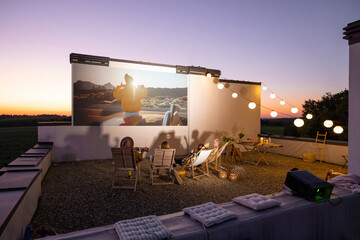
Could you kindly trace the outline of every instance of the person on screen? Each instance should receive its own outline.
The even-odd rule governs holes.
[[[135,86],[133,77],[127,74],[125,74],[125,80],[126,84],[120,84],[122,85],[116,87],[113,93],[114,98],[118,99],[121,103],[122,108],[125,113],[125,118],[130,117],[135,117],[139,116],[139,112],[141,111],[141,100],[147,96],[147,90],[144,86],[144,85]]]
[[[180,109],[178,105],[172,104],[171,109],[171,118],[170,125],[173,126],[177,126],[181,125],[181,121],[179,113],[180,111]]]

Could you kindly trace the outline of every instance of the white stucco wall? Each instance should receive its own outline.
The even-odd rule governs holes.
[[[359,125],[360,121],[360,58],[360,43],[356,43],[349,46],[349,94],[349,172],[360,176],[360,129]]]
[[[305,141],[297,140],[292,140],[277,138],[272,138],[272,143],[278,144],[284,146],[279,148],[273,148],[269,149],[269,152],[290,156],[301,158],[303,153],[314,153],[314,142]],[[325,145],[322,161],[335,164],[342,165],[346,162],[342,156],[343,155],[348,155],[348,146],[344,145],[340,145],[332,144],[327,142]]]
[[[39,126],[38,131],[38,142],[54,142],[54,162],[111,158],[111,147],[118,147],[122,138],[126,136],[131,136],[134,140],[136,146],[141,147],[146,146],[150,148],[149,154],[152,154],[155,148],[159,146],[161,142],[165,140],[169,141],[171,146],[177,148],[177,154],[186,154],[190,149],[194,148],[200,143],[212,142],[213,138],[219,138],[224,135],[228,135],[236,136],[241,129],[244,129],[246,133],[245,137],[256,138],[260,131],[260,111],[259,107],[253,110],[248,109],[248,101],[241,99],[233,99],[231,96],[232,92],[228,89],[219,90],[213,82],[213,78],[208,78],[204,76],[194,75],[189,75],[188,106],[188,126],[73,126]],[[231,84],[231,88],[239,94],[260,104],[260,85],[241,83],[243,84]]]

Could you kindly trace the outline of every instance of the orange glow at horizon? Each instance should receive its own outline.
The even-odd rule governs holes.
[[[66,107],[62,106],[36,106],[38,107],[30,106],[32,107],[18,106],[15,105],[11,106],[0,106],[1,112],[0,110],[0,114],[13,115],[40,115],[44,114],[53,115],[53,114],[71,116],[71,110],[67,105]]]

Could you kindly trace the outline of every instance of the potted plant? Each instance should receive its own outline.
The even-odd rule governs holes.
[[[239,134],[238,132],[239,142],[240,142],[244,141],[242,139],[245,135],[245,134],[242,130]]]

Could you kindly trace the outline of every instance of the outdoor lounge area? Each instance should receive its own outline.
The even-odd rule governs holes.
[[[261,163],[257,166],[247,163],[235,162],[231,164],[225,163],[226,167],[230,169],[235,166],[242,166],[247,172],[237,180],[220,179],[217,173],[211,170],[211,177],[198,181],[191,178],[189,172],[183,179],[183,185],[152,185],[150,180],[149,159],[145,159],[141,164],[141,180],[137,187],[137,191],[116,189],[112,191],[111,186],[113,175],[113,167],[112,160],[100,160],[53,164],[43,184],[41,199],[37,210],[32,222],[34,228],[44,225],[50,226],[60,233],[64,233],[113,224],[117,221],[151,215],[159,216],[179,212],[184,208],[208,202],[213,202],[217,204],[229,202],[236,197],[253,193],[258,193],[264,195],[280,192],[288,171],[294,168],[301,170],[307,170],[324,179],[330,169],[342,172],[347,171],[339,165],[324,163],[306,163],[301,159],[275,154],[268,154],[267,158],[271,165]],[[251,156],[244,155],[245,160]]]

